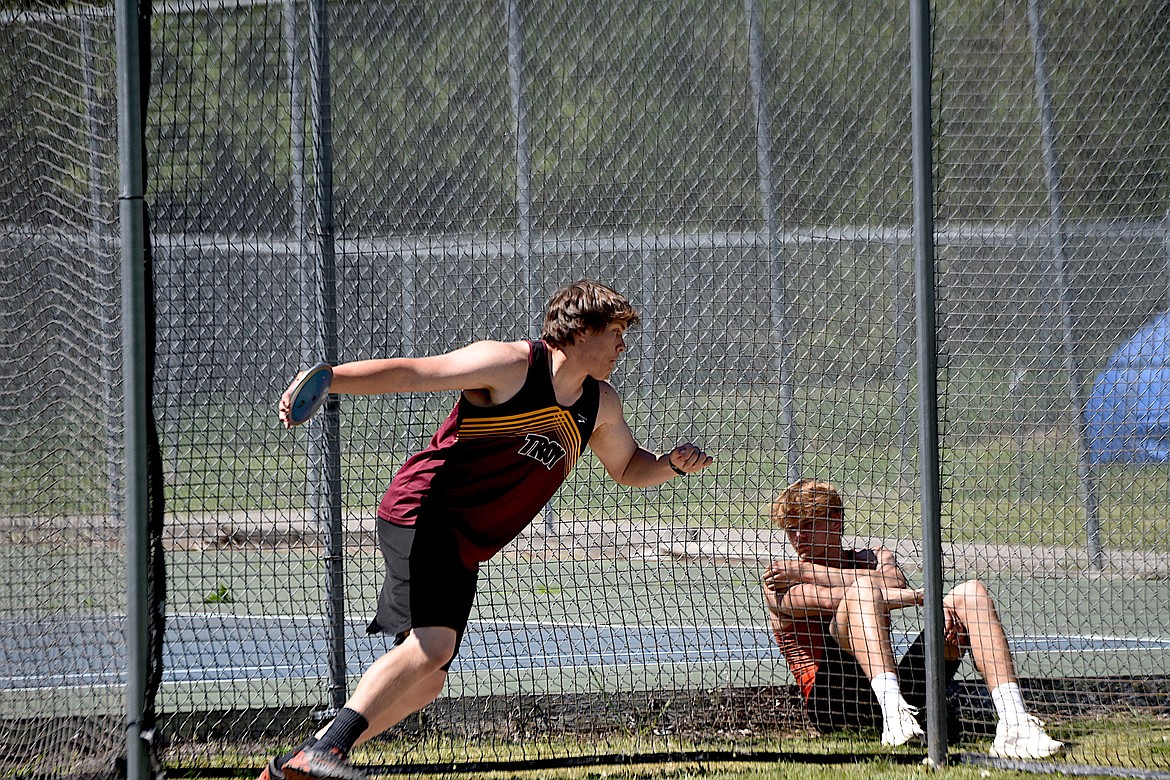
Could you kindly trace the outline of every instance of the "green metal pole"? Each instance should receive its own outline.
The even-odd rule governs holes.
[[[1057,144],[1055,110],[1047,58],[1046,37],[1040,0],[1028,0],[1029,28],[1034,47],[1035,79],[1040,118],[1042,148],[1049,201],[1050,272],[1056,284],[1058,296],[1064,374],[1072,431],[1075,438],[1080,498],[1085,511],[1086,547],[1089,564],[1094,571],[1102,571],[1106,563],[1100,535],[1100,516],[1094,469],[1089,459],[1081,373],[1066,247],[1066,231],[1063,204],[1063,189]]]
[[[758,184],[765,228],[768,239],[771,310],[771,331],[775,354],[775,368],[779,381],[780,404],[786,451],[786,479],[790,483],[802,478],[801,447],[796,416],[795,381],[793,374],[793,325],[789,307],[785,265],[779,238],[779,223],[775,207],[773,161],[773,136],[767,86],[764,74],[764,34],[759,0],[745,0],[749,63],[749,78],[755,113]]]
[[[310,431],[312,437],[310,463],[317,489],[314,496],[314,518],[325,539],[325,607],[327,623],[328,707],[321,719],[329,719],[344,706],[349,694],[346,675],[345,620],[344,532],[342,506],[340,406],[337,395],[331,395]],[[309,5],[310,31],[310,71],[314,104],[314,147],[316,158],[316,218],[317,222],[316,285],[317,340],[322,360],[335,365],[339,358],[334,219],[333,158],[328,0],[313,0]]]
[[[148,582],[149,550],[147,437],[148,417],[144,255],[145,249],[144,169],[142,136],[143,120],[140,71],[138,0],[116,0],[115,29],[117,60],[117,89],[120,177],[119,200],[121,240],[122,341],[125,495],[124,507],[127,572],[126,656],[127,662],[126,708],[126,767],[128,780],[145,780],[151,776],[149,746],[143,734],[149,671],[149,636],[150,600]]]
[[[932,766],[941,768],[946,765],[947,745],[944,676],[944,631],[942,558],[937,389],[937,354],[934,287],[935,275],[933,204],[933,157],[931,103],[931,17],[929,0],[912,0],[910,11],[913,208],[919,406],[919,432],[922,544],[923,548],[924,622],[927,633],[926,653],[928,760]]]

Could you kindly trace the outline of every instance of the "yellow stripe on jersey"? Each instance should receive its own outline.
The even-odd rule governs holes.
[[[566,448],[568,454],[567,466],[571,467],[581,455],[581,439],[579,430],[570,412],[557,406],[514,415],[482,419],[466,418],[461,422],[456,436],[461,439],[471,439],[495,436],[513,436],[521,438],[530,433],[546,434],[552,432]]]

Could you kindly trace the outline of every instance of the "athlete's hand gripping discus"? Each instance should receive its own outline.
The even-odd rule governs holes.
[[[333,376],[332,367],[322,362],[299,374],[282,398],[279,410],[281,419],[288,428],[304,423],[314,415],[327,399]]]

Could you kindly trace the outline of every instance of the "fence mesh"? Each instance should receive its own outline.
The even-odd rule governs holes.
[[[0,523],[4,537],[3,567],[1,754],[35,774],[49,776],[108,767],[123,748],[125,557],[118,538],[122,500],[120,383],[121,345],[116,196],[117,164],[113,84],[115,59],[111,16],[94,7],[61,14],[47,5],[6,6],[0,26],[0,49],[6,75],[0,94],[0,144],[5,162],[0,167],[0,200],[4,203],[0,243],[3,390],[0,395],[5,421],[0,427]]]
[[[1156,744],[1165,739],[1166,676],[1164,643],[1141,640],[1165,638],[1165,516],[1167,472],[1163,458],[1142,455],[1161,439],[1159,418],[1167,408],[1162,363],[1168,253],[1166,48],[1167,8],[1154,4],[1129,4],[1108,9],[1061,3],[939,5],[936,14],[938,213],[949,239],[937,241],[945,379],[942,453],[952,568],[956,577],[979,576],[1010,600],[1008,625],[1030,626],[1035,639],[1015,660],[1046,720],[1062,722],[1075,760],[1108,766],[1166,768]]]
[[[239,3],[183,0],[154,8],[147,142],[157,333],[154,396],[166,478],[167,630],[158,707],[169,768],[255,766],[319,728],[389,642],[364,634],[382,578],[373,511],[396,467],[424,444],[455,402],[454,394],[342,397],[336,429],[324,417],[289,433],[276,424],[275,401],[297,369],[315,360],[435,354],[481,339],[534,338],[546,296],[571,279],[597,277],[628,295],[644,316],[613,379],[636,438],[658,451],[694,439],[717,457],[706,473],[648,490],[621,489],[587,456],[538,519],[483,570],[470,628],[440,700],[354,754],[370,767],[726,748],[746,753],[802,745],[812,726],[770,627],[760,579],[769,562],[796,556],[769,516],[774,496],[796,476],[830,479],[845,496],[847,545],[893,549],[913,586],[921,583],[910,171],[908,9],[900,2],[687,0],[638,5],[617,2]],[[948,589],[978,578],[995,598],[1028,707],[1068,746],[1062,762],[1164,771],[1170,684],[1166,515],[1164,327],[1170,260],[1170,18],[1162,2],[1068,3],[936,2],[934,12],[935,187],[944,545]],[[57,10],[24,1],[2,15],[0,54],[11,76],[0,93],[3,296],[3,526],[6,533],[0,743],[58,777],[109,764],[121,748],[125,606],[120,467],[120,349],[113,22],[107,5]],[[997,712],[970,659],[950,687],[955,751],[987,753]],[[893,612],[892,645],[900,652],[922,626],[916,608]],[[821,738],[848,751],[875,751],[879,733]],[[340,454],[340,496],[331,482],[329,453]],[[1081,413],[1119,404],[1130,418]]]

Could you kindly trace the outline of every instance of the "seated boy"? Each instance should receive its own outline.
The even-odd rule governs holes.
[[[896,663],[890,633],[891,610],[922,605],[923,591],[910,587],[892,552],[886,548],[852,549],[843,548],[844,509],[841,497],[830,482],[800,479],[781,492],[772,508],[772,521],[784,529],[799,559],[774,561],[764,576],[764,589],[772,630],[803,695],[809,718],[819,731],[882,725],[882,744],[894,746],[923,738],[924,733],[916,715],[925,702],[924,638],[920,635],[900,663]],[[1000,758],[1033,759],[1051,756],[1064,747],[1045,732],[1042,722],[1025,710],[1006,636],[990,594],[981,582],[970,579],[944,597],[946,680],[953,678],[962,656],[969,651],[990,692],[999,717],[990,754]]]

